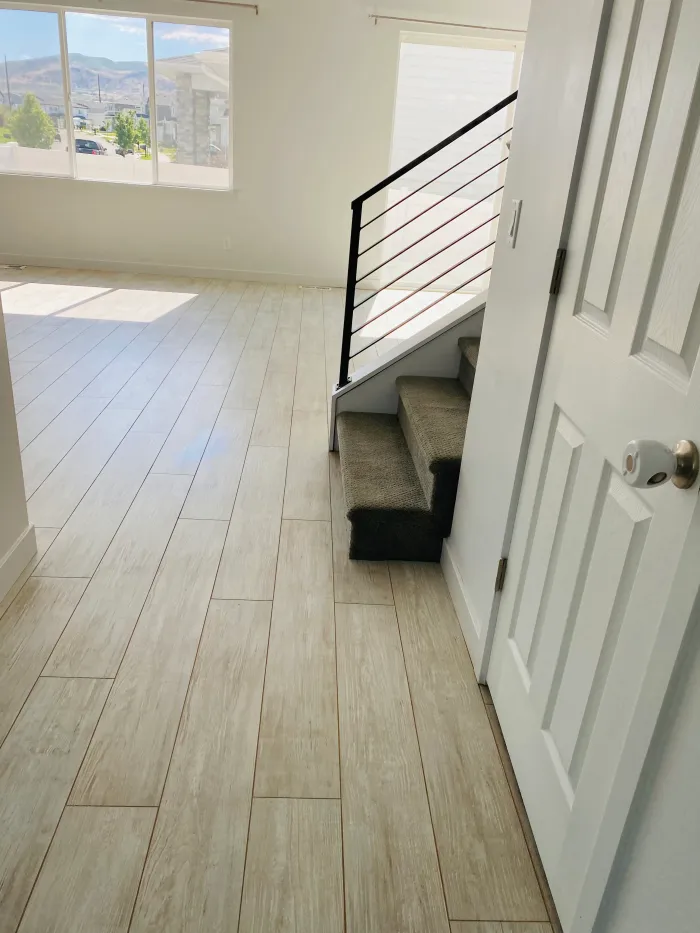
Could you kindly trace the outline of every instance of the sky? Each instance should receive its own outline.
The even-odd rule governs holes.
[[[115,61],[146,61],[146,20],[136,17],[97,15],[79,12],[66,13],[68,52],[109,58]],[[55,55],[59,53],[58,18],[56,13],[19,10],[0,9],[0,61],[4,54],[9,61]],[[156,58],[184,55],[205,49],[217,48],[228,44],[228,30],[200,24],[183,24],[155,23],[154,28],[154,41]]]

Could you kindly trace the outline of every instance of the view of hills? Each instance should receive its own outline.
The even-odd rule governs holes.
[[[74,103],[92,104],[98,101],[98,80],[103,103],[122,102],[141,107],[148,94],[148,70],[146,62],[130,61],[113,61],[107,58],[89,56],[73,52],[69,57],[69,61]],[[60,55],[7,62],[12,100],[30,91],[36,94],[45,103],[62,103],[62,77]],[[157,75],[156,82],[159,103],[171,103],[175,83]],[[4,98],[6,94],[4,69],[0,69],[0,91]]]

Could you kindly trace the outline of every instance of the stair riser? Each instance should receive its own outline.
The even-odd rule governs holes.
[[[439,562],[441,557],[442,537],[432,521],[424,515],[416,515],[396,513],[374,514],[351,516],[351,529],[349,557],[354,560],[396,560],[430,562]]]
[[[475,374],[475,370],[471,363],[463,356],[461,357],[458,377],[461,384],[470,397],[472,393],[473,389]]]

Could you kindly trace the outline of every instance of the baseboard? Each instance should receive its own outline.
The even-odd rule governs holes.
[[[2,601],[24,569],[34,556],[37,550],[34,526],[30,524],[0,560],[0,603]]]
[[[475,625],[473,615],[469,608],[469,603],[462,577],[449,544],[449,539],[445,539],[443,543],[441,562],[442,569],[447,585],[471,658],[477,679],[485,684],[485,671],[480,670],[481,664],[479,631]]]
[[[198,266],[187,266],[172,264],[112,261],[94,259],[87,257],[78,259],[56,256],[30,256],[14,254],[0,253],[0,264],[36,266],[55,268],[149,274],[154,275],[171,275],[181,277],[198,277],[228,279],[236,281],[249,281],[331,288],[344,288],[346,284],[345,278],[336,278],[332,276],[300,275],[287,273]]]

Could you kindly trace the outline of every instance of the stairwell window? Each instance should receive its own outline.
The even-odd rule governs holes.
[[[229,27],[220,22],[202,21],[63,9],[53,13],[0,6],[0,172],[68,176],[84,180],[228,190],[232,186],[230,97],[231,75]]]

